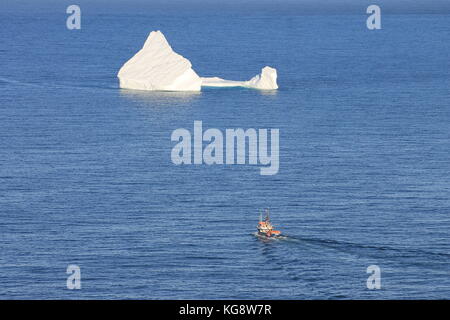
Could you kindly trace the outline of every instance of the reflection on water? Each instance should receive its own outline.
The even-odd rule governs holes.
[[[166,106],[181,105],[190,103],[194,100],[201,96],[201,92],[189,91],[182,92],[172,91],[150,91],[138,90],[120,89],[120,96],[138,103],[142,105],[147,105],[152,107],[159,106]]]
[[[278,90],[257,90],[261,95],[266,96],[276,96],[278,92]]]
[[[188,104],[201,97],[199,96],[220,93],[224,88],[211,88],[202,88],[202,91],[150,91],[140,90],[120,89],[120,96],[124,97],[135,102],[153,107],[158,106],[168,106]],[[228,90],[235,90],[237,94],[242,90],[256,92],[262,96],[273,97],[277,96],[278,90],[262,90],[242,88],[225,88]]]

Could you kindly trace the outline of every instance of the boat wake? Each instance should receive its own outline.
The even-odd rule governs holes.
[[[415,248],[406,248],[400,247],[368,245],[356,243],[335,240],[284,235],[276,238],[268,238],[255,233],[254,235],[267,241],[280,240],[295,246],[289,249],[294,249],[296,245],[300,245],[304,248],[318,252],[326,248],[330,252],[336,252],[339,257],[339,253],[353,256],[358,259],[363,257],[372,260],[383,261],[399,262],[422,267],[431,270],[441,271],[450,268],[450,253],[436,252]]]

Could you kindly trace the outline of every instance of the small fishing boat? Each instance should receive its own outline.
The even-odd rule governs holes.
[[[269,238],[279,237],[281,234],[281,232],[273,229],[273,226],[270,221],[270,213],[268,208],[267,210],[266,208],[264,220],[261,212],[259,222],[257,228],[258,232],[257,233],[258,236]]]

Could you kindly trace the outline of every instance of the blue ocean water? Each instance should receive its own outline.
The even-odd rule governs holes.
[[[0,299],[223,299],[381,299],[450,298],[450,107],[449,14],[382,14],[382,30],[368,31],[364,5],[360,11],[303,14],[301,6],[266,6],[253,10],[231,6],[221,10],[211,7],[148,7],[142,3],[114,5],[82,3],[82,30],[66,30],[66,1],[35,4],[6,2],[0,14],[0,226]],[[201,76],[219,76],[227,79],[248,80],[267,64],[278,69],[280,90],[268,93],[243,89],[207,89],[199,93],[153,93],[118,89],[116,74],[121,65],[140,48],[151,30],[162,30],[175,51],[187,57]],[[273,176],[260,176],[258,166],[195,165],[175,166],[171,161],[171,132],[179,127],[193,130],[194,119],[203,121],[204,128],[280,128],[280,172]],[[263,241],[253,236],[260,208],[270,207],[274,224],[288,237],[282,241]],[[71,263],[81,267],[82,290],[66,289],[66,268]],[[381,290],[367,290],[367,266],[378,265],[381,269]]]

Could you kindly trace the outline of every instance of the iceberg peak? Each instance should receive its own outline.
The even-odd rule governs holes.
[[[160,30],[155,30],[157,31],[151,31],[147,39],[144,44],[143,48],[150,48],[150,46],[155,46],[161,48],[168,48],[172,49],[166,38]]]

